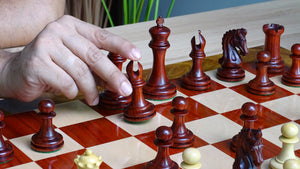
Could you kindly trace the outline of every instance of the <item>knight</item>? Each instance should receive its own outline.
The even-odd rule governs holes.
[[[242,67],[242,60],[240,55],[245,56],[248,52],[247,44],[246,39],[247,30],[243,28],[239,29],[235,29],[227,31],[223,36],[222,40],[222,44],[223,56],[219,59],[219,63],[221,66],[217,71],[217,78],[224,81],[233,82],[240,81],[244,79],[245,77],[245,72],[243,68]],[[240,53],[241,54],[238,53],[237,49],[239,49]]]

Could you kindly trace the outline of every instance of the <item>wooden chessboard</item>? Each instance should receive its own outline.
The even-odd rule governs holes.
[[[74,100],[63,103],[57,104],[55,108],[56,116],[53,120],[56,130],[64,136],[65,145],[61,150],[53,153],[41,153],[33,151],[30,147],[31,136],[39,130],[41,120],[37,116],[37,110],[4,116],[6,125],[3,131],[4,138],[13,145],[15,154],[12,160],[4,164],[0,164],[0,168],[29,169],[48,168],[65,169],[76,168],[74,161],[76,155],[84,153],[85,149],[91,149],[96,155],[100,155],[103,160],[100,169],[113,168],[140,168],[155,157],[157,148],[153,143],[155,136],[154,130],[162,125],[171,126],[173,117],[170,112],[171,108],[171,100],[163,101],[152,101],[156,106],[157,115],[152,119],[144,123],[135,124],[124,122],[122,111],[110,111],[97,107],[90,107],[80,100]],[[258,119],[254,126],[262,128],[263,136],[263,155],[264,161],[262,168],[267,169],[270,158],[278,155],[281,149],[281,143],[278,138],[281,134],[280,129],[283,124],[292,121],[300,125],[300,88],[289,87],[281,84],[281,75],[270,77],[276,85],[276,94],[269,96],[259,96],[248,93],[245,89],[245,84],[255,77],[255,68],[254,59],[256,54],[262,47],[251,49],[249,55],[243,58],[245,61],[246,77],[242,82],[229,83],[216,79],[217,60],[220,56],[214,56],[206,58],[203,64],[207,75],[212,78],[212,87],[206,91],[191,91],[181,88],[179,78],[191,68],[191,62],[187,62],[166,66],[167,74],[177,86],[178,91],[177,95],[186,97],[188,101],[188,109],[189,113],[186,117],[186,125],[195,135],[195,141],[193,146],[199,149],[202,155],[201,162],[204,169],[231,169],[235,155],[229,148],[231,138],[241,130],[242,122],[239,118],[241,113],[240,108],[246,102],[255,102],[259,108]],[[183,149],[170,149],[171,158],[179,164],[182,160],[181,156]],[[288,56],[290,54],[289,50],[281,49],[282,56],[288,67],[291,62]],[[297,156],[300,156],[300,145],[298,142],[295,146]],[[145,69],[145,79],[151,71]]]

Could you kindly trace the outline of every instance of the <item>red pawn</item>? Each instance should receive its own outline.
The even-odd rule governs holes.
[[[171,111],[171,112],[174,116],[174,118],[173,123],[171,127],[173,134],[173,145],[170,147],[175,148],[185,148],[189,147],[193,144],[194,138],[193,132],[186,128],[185,123],[185,116],[187,115],[188,111],[186,110],[187,106],[187,103],[185,98],[181,96],[177,96],[179,97],[174,98],[172,102],[172,106],[173,108]]]
[[[14,153],[13,148],[8,142],[5,142],[2,136],[2,130],[5,126],[5,124],[3,120],[4,120],[4,116],[3,112],[0,111],[0,164],[3,163],[10,161],[13,157]]]
[[[292,59],[292,64],[291,68],[287,73],[286,71],[282,77],[282,83],[289,86],[300,87],[300,44],[298,43],[299,44],[294,44],[291,48],[292,54],[290,56]]]
[[[257,66],[257,70],[256,77],[248,82],[247,87],[247,91],[253,94],[260,95],[271,95],[275,93],[275,84],[269,79],[268,74],[268,68],[271,66],[267,63],[271,60],[269,52],[265,51],[262,51],[257,54],[257,61],[258,59]]]
[[[178,164],[170,159],[169,151],[169,147],[173,144],[172,136],[173,134],[171,128],[170,128],[166,126],[162,126],[156,129],[156,138],[154,141],[154,143],[158,148],[157,154],[154,160],[151,161],[146,164],[145,169],[179,169],[179,168]]]
[[[36,151],[43,152],[51,152],[56,151],[62,148],[64,144],[63,137],[63,136],[55,131],[53,126],[52,123],[52,119],[57,115],[54,111],[55,105],[53,101],[51,100],[43,100],[39,103],[38,107],[40,111],[39,115],[42,120],[42,123],[40,129],[37,133],[32,136],[31,143],[31,148]]]

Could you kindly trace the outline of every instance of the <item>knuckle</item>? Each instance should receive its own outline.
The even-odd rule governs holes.
[[[104,59],[105,59],[105,57],[100,50],[90,47],[89,50],[87,50],[86,58],[87,56],[86,60],[90,65],[94,65],[95,63],[99,62]]]
[[[81,62],[77,65],[79,65],[78,68],[77,75],[78,79],[81,79],[89,74],[90,72],[89,68],[83,63]]]
[[[99,30],[97,31],[95,31],[94,36],[95,38],[99,43],[101,47],[101,43],[103,43],[103,41],[104,41],[111,37],[112,35],[111,33],[103,29],[99,28]]]

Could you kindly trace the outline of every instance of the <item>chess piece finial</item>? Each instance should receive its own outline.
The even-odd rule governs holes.
[[[289,86],[300,87],[300,52],[300,43],[295,43],[291,48],[292,55],[291,53],[290,58],[292,58],[292,64],[290,70],[284,73],[282,77],[282,83]]]
[[[202,165],[199,161],[200,161],[201,157],[200,151],[198,149],[194,148],[188,148],[183,151],[182,156],[183,162],[181,164],[182,169],[200,169]]]
[[[240,55],[241,53],[241,55],[245,56],[248,52],[246,37],[247,33],[247,30],[243,28],[239,29],[235,29],[227,31],[223,36],[222,41],[223,56],[217,61],[220,63],[221,67],[217,69],[217,78],[224,81],[234,82],[243,80],[245,76],[245,72],[243,68],[242,67],[242,60]],[[237,49],[241,50],[240,51],[240,54],[238,53]]]
[[[9,161],[13,158],[14,153],[13,148],[9,142],[4,141],[2,134],[2,130],[5,126],[4,118],[4,114],[1,110],[0,112],[0,164],[3,163],[5,163]]]
[[[280,37],[283,32],[284,32],[284,28],[282,25],[271,23],[273,24],[267,24],[263,25],[263,31],[265,34],[265,39],[264,50],[270,52],[271,59],[268,64],[270,65],[270,68],[268,69],[268,73],[275,73],[273,74],[282,73],[283,71],[284,63],[280,55]]]
[[[283,169],[300,169],[300,161],[297,159],[289,159],[285,161],[283,165]]]
[[[31,141],[31,148],[36,151],[41,152],[53,152],[58,150],[62,148],[64,144],[63,137],[62,135],[55,131],[52,123],[52,119],[57,115],[54,111],[55,105],[53,101],[49,99],[45,99],[40,102],[38,106],[40,113],[38,114],[42,120],[42,123],[40,129],[37,133],[32,136]]]
[[[193,62],[192,67],[190,71],[181,77],[182,82],[181,84],[184,88],[192,90],[205,90],[209,89],[211,85],[211,81],[210,77],[205,74],[203,70],[202,65],[203,60],[206,56],[204,50],[206,42],[205,38],[202,35],[200,30],[198,31],[200,44],[196,44],[196,42],[195,35],[191,40],[191,45],[192,49],[190,53],[190,57],[191,57]]]
[[[281,127],[281,131],[282,135],[279,138],[282,143],[282,149],[279,155],[271,159],[270,164],[270,168],[275,169],[282,169],[283,167],[284,162],[289,159],[297,159],[296,155],[295,157],[294,147],[295,143],[296,143],[300,140],[299,139],[297,136],[298,132],[299,132],[298,128],[294,123],[290,122],[285,124]]]
[[[158,27],[163,27],[164,19],[165,18],[163,18],[160,16],[159,16],[156,21]]]
[[[170,147],[175,148],[185,148],[189,147],[193,144],[194,140],[194,136],[193,132],[186,128],[185,123],[185,117],[188,113],[187,108],[187,102],[185,98],[181,96],[178,96],[173,99],[172,104],[173,110],[172,108],[171,112],[174,116],[174,118],[173,123],[171,127],[173,134],[173,145]]]
[[[78,169],[99,169],[100,164],[101,166],[102,161],[101,156],[96,156],[91,150],[87,149],[84,153],[84,154],[80,156],[81,155],[77,155],[77,158],[74,159],[75,164],[76,164]]]

